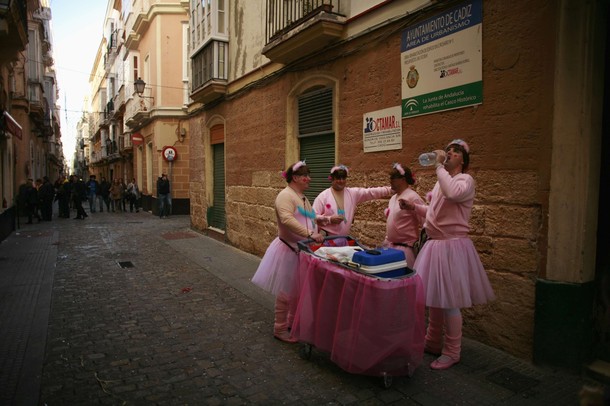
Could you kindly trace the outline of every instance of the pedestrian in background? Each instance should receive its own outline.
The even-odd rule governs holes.
[[[285,342],[297,342],[288,332],[290,304],[295,298],[298,267],[297,241],[310,238],[321,244],[324,240],[324,236],[318,232],[316,222],[316,215],[304,192],[308,187],[311,181],[310,172],[304,161],[300,161],[289,167],[283,174],[288,185],[277,196],[275,202],[275,210],[277,221],[278,235],[268,247],[252,280],[253,283],[276,296],[275,307],[274,337]]]
[[[102,195],[101,184],[102,177],[98,183],[96,189],[95,197],[96,201],[96,204],[99,208],[99,212],[103,212],[104,210],[104,200]]]
[[[418,239],[423,219],[413,211],[402,210],[400,206],[400,200],[408,201],[414,204],[425,204],[421,197],[410,187],[415,184],[415,179],[410,168],[404,167],[399,163],[395,163],[390,173],[390,181],[391,187],[396,193],[389,201],[388,206],[385,210],[386,222],[386,235],[382,246],[398,249],[404,251],[408,266],[413,267],[415,260],[415,254],[413,249],[413,245]]]
[[[139,211],[139,206],[140,192],[135,178],[132,178],[132,181],[128,184],[127,188],[127,192],[129,196],[130,213],[134,211],[134,206],[137,214]]]
[[[475,247],[468,235],[470,217],[475,195],[475,180],[466,172],[469,165],[469,146],[464,140],[457,139],[450,142],[445,150],[436,150],[436,171],[437,181],[431,193],[429,205],[415,204],[407,200],[400,200],[401,207],[407,210],[415,210],[419,216],[425,217],[424,226],[429,239],[423,246],[416,259],[414,267],[421,277],[426,291],[426,304],[429,308],[429,317],[425,343],[425,351],[440,356],[430,364],[431,369],[442,370],[447,369],[460,361],[462,334],[462,320],[461,309],[493,300],[495,296]]]
[[[129,200],[129,196],[127,192],[127,184],[126,184],[124,179],[120,177],[120,183],[122,190],[121,206],[123,212],[127,212],[126,211],[127,204]]]
[[[96,175],[90,175],[89,181],[86,183],[87,191],[87,199],[89,203],[90,211],[92,213],[96,212],[96,206],[97,196],[99,188],[99,185],[96,179]]]
[[[65,186],[70,184],[69,183],[65,176],[61,175],[56,185],[56,195],[59,207],[59,211],[58,218],[70,218],[70,210],[69,206],[70,194],[69,187]]]
[[[112,185],[110,188],[110,195],[112,203],[112,212],[119,211],[122,209],[123,189],[120,180],[117,178],[112,181]]]
[[[38,191],[38,195],[40,204],[40,209],[42,216],[42,221],[52,221],[53,204],[55,197],[55,189],[53,185],[47,176],[44,176],[41,184]]]
[[[106,178],[102,176],[101,179],[99,186],[100,195],[99,196],[105,205],[106,207],[107,212],[111,212],[111,206],[110,191],[111,185],[107,180]],[[102,202],[100,202],[100,211],[103,211],[102,204]]]
[[[72,186],[71,187],[71,194],[73,205],[77,212],[75,219],[84,219],[88,216],[81,203],[87,198],[87,189],[86,185],[83,180],[72,174],[71,179]]]
[[[66,180],[63,185],[63,193],[62,199],[64,200],[64,204],[59,205],[64,211],[62,212],[65,218],[71,218],[71,208],[74,208],[72,193],[73,187],[72,176],[69,176]]]
[[[159,203],[159,218],[166,218],[171,212],[171,207],[172,203],[171,198],[171,193],[170,182],[166,174],[162,174],[162,176],[158,179],[157,184],[157,195]]]
[[[29,178],[24,185],[23,189],[20,188],[20,193],[23,192],[23,202],[25,209],[25,213],[28,219],[27,224],[32,224],[33,219],[34,215],[39,223],[41,219],[38,215],[36,207],[38,202],[38,192],[33,183],[33,179]]]

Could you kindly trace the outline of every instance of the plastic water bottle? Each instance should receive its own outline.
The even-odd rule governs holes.
[[[436,162],[436,156],[437,156],[435,152],[427,152],[429,153],[424,153],[419,156],[419,161],[420,165],[425,166],[431,166],[435,164]]]

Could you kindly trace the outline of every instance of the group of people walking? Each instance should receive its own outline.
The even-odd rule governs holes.
[[[87,198],[91,212],[96,212],[99,206],[99,211],[103,213],[105,205],[107,212],[126,212],[129,205],[129,212],[139,212],[141,194],[135,177],[127,185],[122,178],[115,178],[111,182],[107,181],[105,177],[101,177],[100,182],[98,182],[95,175],[91,175],[89,180],[86,184],[87,188]]]
[[[297,242],[308,238],[321,244],[328,235],[349,235],[357,205],[368,200],[391,197],[385,211],[386,233],[382,246],[404,250],[408,266],[416,270],[423,283],[428,311],[428,324],[425,339],[425,351],[439,356],[430,365],[431,369],[446,370],[460,361],[462,330],[461,309],[496,299],[475,247],[468,235],[470,217],[475,195],[475,181],[467,172],[470,161],[470,147],[464,140],[457,139],[450,142],[445,149],[436,151],[436,184],[424,201],[412,187],[416,181],[411,169],[396,162],[389,172],[390,186],[368,188],[346,187],[350,169],[341,164],[330,169],[331,187],[321,192],[311,205],[304,194],[311,180],[309,168],[303,160],[290,166],[283,174],[288,185],[276,196],[275,207],[279,234],[269,246],[251,282],[276,295],[274,333],[277,339],[287,342],[297,341],[290,333],[291,322],[290,305],[297,295],[295,287],[298,267]],[[429,238],[416,254],[413,246],[419,241],[422,228]]]
[[[53,185],[47,177],[35,181],[29,179],[20,187],[18,195],[18,204],[21,210],[28,218],[27,224],[32,224],[35,217],[39,221],[52,221],[53,203],[58,202],[60,218],[71,218],[71,210],[77,211],[74,219],[81,220],[89,216],[83,207],[83,201],[88,200],[90,212],[94,213],[98,210],[103,213],[105,205],[107,212],[121,211],[125,213],[128,205],[130,212],[139,212],[141,194],[135,178],[127,184],[121,179],[114,179],[112,183],[108,182],[103,176],[99,183],[93,174],[86,183],[76,175],[72,175],[68,178],[61,175]]]

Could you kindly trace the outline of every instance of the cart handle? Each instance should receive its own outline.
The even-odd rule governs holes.
[[[313,253],[313,252],[308,244],[312,243],[316,241],[308,237],[308,239],[299,241],[297,243],[298,251],[303,251]],[[367,249],[361,245],[356,239],[348,235],[333,235],[331,236],[326,236],[323,241],[327,241],[337,239],[345,239],[354,241],[357,245],[359,247],[363,249]]]

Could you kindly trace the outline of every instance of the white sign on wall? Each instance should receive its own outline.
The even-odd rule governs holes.
[[[482,103],[482,0],[472,0],[463,3],[442,13],[413,25],[403,31],[401,40],[402,98],[402,116],[406,118],[447,110],[459,108]]]
[[[378,151],[402,149],[402,127],[401,106],[398,106],[363,114],[363,148],[365,153]]]

